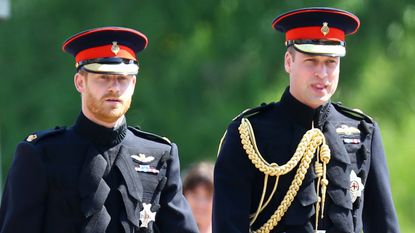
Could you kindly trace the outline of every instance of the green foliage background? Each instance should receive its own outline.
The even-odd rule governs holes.
[[[149,47],[139,55],[141,68],[132,107],[127,115],[129,124],[140,125],[143,129],[167,136],[180,146],[182,168],[187,167],[191,163],[202,159],[215,160],[218,142],[231,119],[245,108],[255,106],[263,102],[277,101],[288,82],[283,66],[284,37],[271,29],[271,19],[288,10],[310,6],[325,6],[338,7],[355,13],[361,20],[361,28],[357,34],[348,38],[348,54],[342,61],[340,86],[334,100],[341,101],[346,105],[362,109],[380,123],[387,152],[393,192],[402,232],[415,232],[415,180],[412,173],[415,162],[415,145],[412,134],[415,130],[415,66],[412,60],[415,56],[415,4],[409,0],[336,0],[302,1],[298,0],[282,1],[215,0],[201,1],[179,0],[170,1],[154,0],[85,1],[27,0],[13,0],[11,4],[11,18],[0,22],[0,151],[3,181],[12,160],[15,145],[31,132],[60,125],[70,126],[80,111],[79,97],[73,86],[74,59],[61,51],[62,42],[71,35],[85,29],[108,25],[132,27],[141,31],[149,37]]]

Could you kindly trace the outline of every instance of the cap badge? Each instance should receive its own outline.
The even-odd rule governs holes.
[[[327,22],[323,22],[323,25],[320,30],[325,37],[329,32],[331,30],[329,29],[328,24]]]
[[[141,223],[140,227],[148,228],[148,224],[152,221],[155,221],[155,218],[156,212],[152,212],[151,209],[152,204],[143,203],[143,209],[144,210],[140,211],[140,219]]]
[[[36,134],[32,134],[28,136],[26,140],[27,142],[31,142],[36,139],[37,139],[37,135]]]
[[[111,51],[116,55],[117,55],[120,49],[116,41],[113,41],[112,44]]]
[[[359,178],[353,170],[352,169],[350,176],[350,191],[353,204],[356,201],[357,197],[360,197],[364,188],[364,186],[362,182],[360,176]]]

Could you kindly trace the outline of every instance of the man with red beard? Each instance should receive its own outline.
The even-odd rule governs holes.
[[[215,167],[214,180],[213,233],[269,233],[398,233],[399,228],[392,198],[385,155],[379,127],[373,119],[360,112],[329,101],[337,88],[340,70],[340,58],[346,55],[345,36],[357,32],[361,21],[350,12],[332,8],[304,8],[282,14],[273,21],[273,28],[285,34],[285,44],[287,48],[284,59],[284,66],[289,78],[289,84],[279,102],[267,104],[245,111],[232,121],[223,140]]]
[[[34,133],[18,144],[13,163],[9,171],[0,210],[0,233],[29,233],[62,232],[103,233],[164,232],[193,233],[198,231],[190,209],[182,193],[178,152],[175,144],[162,137],[127,126],[124,114],[129,110],[139,68],[136,54],[147,46],[148,41],[144,34],[132,29],[117,27],[104,27],[84,31],[69,38],[63,45],[63,50],[75,56],[77,72],[74,77],[74,83],[77,90],[81,95],[82,110],[73,126],[68,128],[58,128]]]

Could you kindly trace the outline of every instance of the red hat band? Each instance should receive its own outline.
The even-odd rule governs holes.
[[[326,24],[326,27],[311,26],[309,27],[294,28],[286,32],[286,41],[295,40],[324,40],[339,41],[343,41],[345,40],[345,36],[344,31],[336,28],[329,28]]]
[[[75,58],[77,64],[81,61],[100,58],[115,57],[133,60],[136,61],[137,59],[134,51],[128,47],[126,46],[114,44],[112,45],[107,45],[95,47],[83,50],[78,53]]]

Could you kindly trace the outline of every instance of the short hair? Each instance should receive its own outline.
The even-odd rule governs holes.
[[[293,62],[295,58],[295,54],[296,50],[295,49],[292,45],[287,47],[287,52],[290,53],[290,54],[292,57]]]
[[[79,74],[86,77],[87,75],[88,77],[88,72],[82,69],[79,69],[78,72]]]
[[[209,162],[199,162],[191,167],[184,179],[183,186],[183,193],[194,190],[199,186],[203,186],[207,189],[210,194],[213,194],[213,173],[214,167],[213,163]]]

